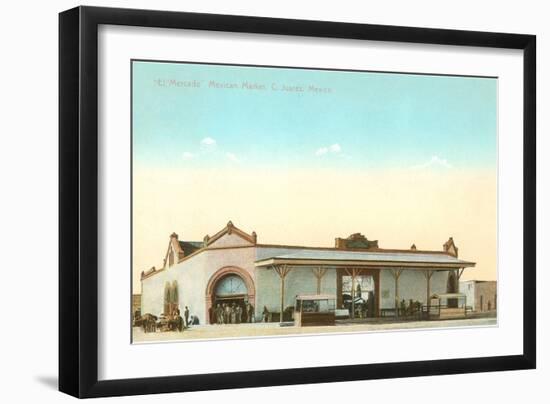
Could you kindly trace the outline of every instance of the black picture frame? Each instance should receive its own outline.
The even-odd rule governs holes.
[[[59,14],[59,256],[59,390],[80,398],[299,384],[510,370],[536,368],[536,127],[536,36],[530,35],[419,28],[318,21],[111,8],[77,7]],[[381,41],[519,49],[523,51],[523,146],[523,221],[523,351],[521,355],[423,361],[289,369],[99,381],[98,375],[98,28],[100,24],[315,37]]]

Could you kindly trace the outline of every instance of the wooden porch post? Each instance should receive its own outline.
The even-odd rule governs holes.
[[[292,268],[285,264],[281,264],[283,265],[274,265],[273,268],[275,271],[279,276],[281,281],[280,288],[280,323],[283,323],[284,301],[284,300],[285,279],[291,269]]]
[[[461,277],[463,273],[465,268],[460,268],[456,270],[456,292],[459,293],[460,293],[460,286],[459,282],[460,278]]]
[[[328,270],[324,267],[315,267],[317,268],[312,268],[312,271],[317,280],[317,294],[320,294],[321,292],[321,285],[322,279],[326,273],[327,271]]]
[[[356,278],[358,275],[360,270],[356,268],[351,268],[351,272],[349,268],[345,269],[347,276],[351,276],[352,280],[351,295],[352,300],[351,305],[351,318],[354,319],[355,317],[355,286]]]
[[[430,297],[431,291],[430,292],[431,286],[431,278],[434,272],[433,270],[425,270],[424,273],[427,283],[427,304],[426,302],[427,308],[428,313],[429,315],[430,305],[430,301],[431,301]]]
[[[399,278],[403,270],[402,268],[397,269],[391,268],[391,273],[394,278],[395,284],[395,316],[398,317],[399,303]]]

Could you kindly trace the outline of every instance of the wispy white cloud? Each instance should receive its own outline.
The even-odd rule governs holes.
[[[210,137],[206,137],[201,140],[201,145],[205,147],[215,147],[217,144],[216,140]]]
[[[231,161],[236,163],[240,162],[240,160],[235,154],[230,152],[226,152],[226,157]]]
[[[214,156],[225,156],[226,159],[234,163],[240,163],[241,161],[239,157],[235,153],[229,152],[224,151],[223,148],[217,148],[217,142],[214,138],[210,137],[206,137],[200,140],[200,150],[188,151],[182,152],[181,156],[183,160],[201,159],[205,158],[209,155]]]
[[[317,156],[321,156],[325,155],[329,153],[337,154],[341,152],[342,150],[341,146],[337,143],[336,143],[329,146],[323,146],[316,150],[315,155]]]
[[[424,163],[410,167],[413,169],[422,169],[435,167],[448,168],[446,169],[452,168],[452,165],[445,159],[438,156],[434,155],[429,160]]]
[[[326,147],[322,147],[316,150],[315,155],[320,156],[324,155],[328,153],[328,148]]]

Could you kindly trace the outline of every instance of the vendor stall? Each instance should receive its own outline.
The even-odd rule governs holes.
[[[335,325],[335,317],[336,297],[332,295],[319,295],[302,295],[296,296],[296,299],[294,315],[294,324],[297,326],[312,326]]]
[[[430,304],[426,310],[430,319],[445,319],[464,318],[467,316],[466,295],[459,293],[446,293],[444,294],[433,294],[430,300]]]

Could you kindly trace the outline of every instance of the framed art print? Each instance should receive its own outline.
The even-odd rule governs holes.
[[[60,13],[60,390],[78,397],[91,397],[534,368],[535,360],[535,36],[524,35],[187,13],[81,7]]]

